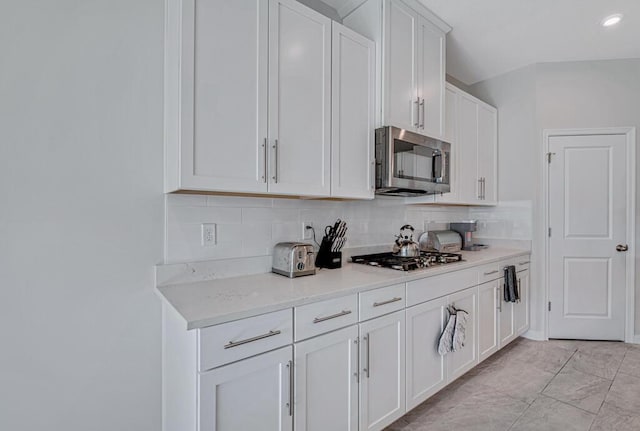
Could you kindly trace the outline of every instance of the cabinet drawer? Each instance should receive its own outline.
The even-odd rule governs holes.
[[[291,308],[279,311],[209,327],[199,329],[199,371],[205,371],[232,362],[284,346],[293,342],[293,325]]]
[[[513,260],[510,264],[516,266],[516,271],[518,272],[523,271],[529,269],[530,265],[530,257],[531,256],[527,255],[525,256],[521,256]]]
[[[358,319],[358,305],[357,294],[347,296],[323,301],[294,308],[295,324],[295,341],[297,341],[308,338],[357,323]]]
[[[405,283],[359,293],[359,305],[360,321],[366,320],[386,314],[399,310],[404,309],[406,300],[405,295]]]
[[[481,284],[503,278],[504,274],[503,268],[508,264],[503,260],[502,262],[496,262],[478,267],[477,271],[478,275],[478,284]]]
[[[476,285],[478,281],[477,273],[476,269],[466,269],[468,270],[456,271],[438,276],[434,276],[414,281],[407,283],[407,307],[411,306],[453,293]]]

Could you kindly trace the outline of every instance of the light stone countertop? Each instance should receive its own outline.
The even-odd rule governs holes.
[[[340,269],[319,269],[316,275],[291,279],[284,276],[271,273],[179,284],[167,285],[157,287],[160,296],[186,320],[186,329],[196,329],[279,310],[368,290],[411,281],[507,259],[530,254],[529,250],[498,248],[490,248],[481,251],[463,252],[463,261],[446,265],[407,272],[358,264],[347,263]]]

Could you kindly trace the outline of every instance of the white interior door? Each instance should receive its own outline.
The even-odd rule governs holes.
[[[615,251],[618,245],[625,246],[627,242],[627,194],[626,135],[553,136],[549,137],[549,147],[552,157],[549,167],[549,224],[551,231],[549,242],[549,291],[550,295],[549,336],[553,338],[624,340],[625,328],[626,257],[625,251]]]

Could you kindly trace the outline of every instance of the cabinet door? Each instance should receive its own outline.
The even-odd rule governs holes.
[[[200,431],[229,431],[248,430],[287,431],[293,428],[291,399],[292,375],[292,347],[287,347],[200,374],[199,379],[199,401]]]
[[[360,431],[381,430],[405,414],[405,310],[374,319],[360,324],[360,367],[361,371],[360,394]]]
[[[499,347],[498,338],[498,304],[500,289],[500,281],[494,281],[482,284],[478,288],[478,353],[479,361],[482,361],[497,351]]]
[[[331,20],[294,0],[269,0],[269,147],[270,152],[269,175],[269,189],[270,193],[313,196],[329,196],[331,113]],[[236,50],[242,45],[233,43]],[[235,139],[226,145],[237,143]]]
[[[180,141],[180,184],[167,188],[239,192],[267,192],[265,165],[265,140],[267,136],[267,67],[268,13],[267,6],[263,0],[242,0],[227,2],[212,0],[185,0],[182,4],[182,37],[181,58],[177,60],[167,51],[167,82],[181,82],[174,92],[167,86],[167,139]],[[182,70],[174,75],[168,64],[179,61]],[[168,146],[167,157],[178,157],[177,153],[172,154]],[[179,118],[179,125],[173,124],[169,118]],[[174,105],[173,96],[181,102]]]
[[[418,44],[418,79],[417,79],[419,102],[418,120],[420,132],[429,136],[441,139],[444,135],[444,123],[445,75],[444,63],[445,59],[445,35],[440,29],[424,18],[420,17],[419,21]]]
[[[441,356],[437,351],[439,339],[444,327],[447,315],[447,297],[428,302],[406,309],[406,353],[407,357],[406,364],[406,397],[407,411],[412,409],[424,401],[444,387],[446,383],[446,356]]]
[[[481,199],[481,203],[486,204],[496,204],[497,200],[497,110],[490,106],[479,104],[478,109],[478,175],[482,180]]]
[[[334,430],[357,431],[358,427],[358,352],[357,345],[358,329],[356,325],[295,344],[295,430],[300,431],[319,431]]]
[[[476,101],[467,97],[461,93],[458,102],[458,119],[459,119],[457,140],[459,168],[459,192],[460,202],[474,204],[480,202],[480,178],[478,174],[478,106]]]
[[[453,381],[471,369],[478,363],[477,348],[477,330],[476,325],[477,301],[477,288],[473,287],[449,296],[449,303],[459,309],[465,310],[468,314],[465,342],[463,348],[455,352],[447,354],[448,360],[447,366],[448,374],[448,382]]]
[[[514,305],[514,317],[515,335],[518,336],[529,330],[529,289],[530,279],[529,270],[525,270],[517,273],[520,292],[520,301]]]
[[[375,44],[340,24],[333,22],[332,63],[332,120],[331,197],[373,199],[374,195],[374,170],[375,164],[374,147],[375,71]]]
[[[418,25],[419,15],[400,0],[388,0],[387,6],[385,48],[385,57],[384,100],[385,108],[383,123],[414,131],[419,131],[418,114],[417,71],[417,61]]]
[[[457,203],[459,199],[460,178],[459,174],[461,170],[459,164],[459,146],[457,140],[457,132],[456,128],[458,125],[457,113],[458,97],[455,89],[447,85],[445,89],[445,126],[444,141],[451,143],[451,149],[449,161],[450,175],[450,192],[435,196],[436,202],[449,203]]]
[[[499,300],[499,335],[500,349],[517,337],[515,334],[514,315],[514,307],[515,303],[504,301],[504,292],[505,286],[503,280],[499,280],[500,295]]]

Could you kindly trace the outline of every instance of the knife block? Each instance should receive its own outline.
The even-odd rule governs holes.
[[[317,254],[315,263],[316,267],[320,268],[324,268],[333,269],[341,268],[342,264],[342,252],[331,252],[331,243],[325,235],[322,240],[319,250]]]

